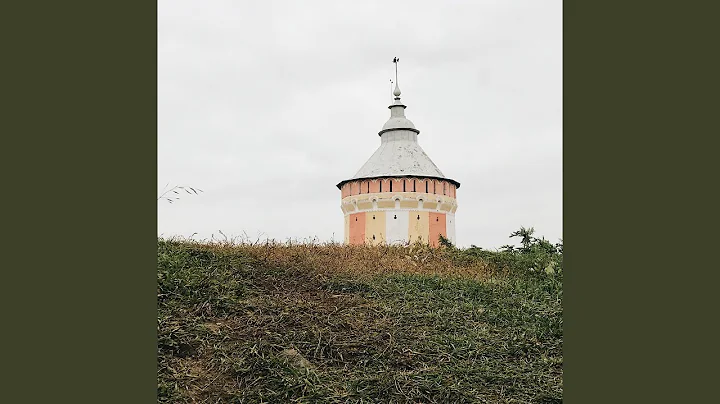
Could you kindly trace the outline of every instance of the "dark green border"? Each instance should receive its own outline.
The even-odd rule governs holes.
[[[679,403],[712,402],[718,398],[712,378],[718,372],[708,352],[717,345],[707,329],[716,322],[715,285],[717,263],[702,263],[701,253],[713,236],[709,220],[714,210],[708,195],[708,184],[717,184],[717,173],[706,162],[717,161],[717,148],[704,145],[710,133],[717,134],[717,92],[710,91],[710,79],[718,74],[717,62],[711,62],[712,49],[717,49],[716,11],[698,9],[694,2],[564,2],[564,230],[565,257],[564,314],[564,399],[570,403]]]
[[[156,3],[140,1],[113,3],[83,2],[13,3],[14,10],[3,10],[5,80],[2,160],[4,175],[3,326],[6,378],[4,397],[13,402],[142,403],[156,400],[156,277],[153,269],[156,263]],[[717,80],[715,10],[699,10],[687,2],[564,2],[564,89],[565,287],[565,400],[572,403],[665,402],[707,402],[714,385],[714,334],[707,329],[714,324],[716,262],[704,263],[700,252],[712,251],[715,199],[708,192],[716,187],[715,148],[705,142],[717,135]]]
[[[2,252],[3,337],[4,402],[145,403],[156,401],[156,181],[156,59],[156,3],[151,1],[86,2],[7,3],[14,9],[3,8],[3,66],[11,70],[3,73],[3,127],[2,134],[4,222],[2,234],[9,240]]]

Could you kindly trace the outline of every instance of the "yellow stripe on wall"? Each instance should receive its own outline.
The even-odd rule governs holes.
[[[420,238],[422,242],[427,243],[429,235],[429,212],[425,211],[415,211],[409,211],[409,228],[408,230],[410,243],[414,243]]]
[[[385,212],[381,211],[377,212],[368,212],[366,215],[366,226],[365,235],[367,242],[374,245],[384,243],[386,239],[385,231],[386,225],[385,218],[386,220]],[[375,240],[373,240],[373,235],[375,236]]]

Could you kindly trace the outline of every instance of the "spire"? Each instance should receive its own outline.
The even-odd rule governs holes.
[[[395,65],[395,77],[396,75],[395,84],[395,88],[393,92],[394,97],[395,95],[395,100],[394,105],[403,105],[399,102],[400,100],[401,90],[400,90],[398,82],[398,72],[397,68],[398,66],[399,58],[396,57],[392,60]]]
[[[453,183],[456,187],[460,185],[457,181],[447,178],[430,159],[418,142],[418,136],[420,132],[405,115],[405,107],[400,99],[401,91],[398,84],[397,69],[397,64],[399,60],[396,56],[393,60],[396,70],[395,81],[390,80],[391,99],[390,116],[378,133],[381,143],[376,151],[353,177],[336,184],[341,190],[343,185],[351,181],[362,179],[370,179],[392,177],[409,177],[440,179]]]
[[[384,133],[397,130],[407,130],[418,134],[419,132],[414,126],[412,122],[406,118],[404,111],[406,107],[402,102],[400,97],[401,91],[398,84],[397,69],[397,63],[399,62],[399,58],[395,57],[393,61],[396,71],[395,87],[392,93],[394,97],[391,105],[388,107],[391,111],[391,115],[389,119],[385,124],[379,133],[380,137]]]
[[[399,87],[398,80],[398,73],[397,69],[399,58],[396,57],[392,59],[395,66],[395,87],[393,93],[394,97],[394,101],[390,107],[392,116],[400,116],[404,117],[404,113],[399,108],[393,111],[393,107],[400,106],[404,109],[405,107],[400,100],[401,91]]]
[[[398,83],[397,70],[397,63],[399,62],[399,58],[395,57],[394,56],[393,62],[395,65],[396,74],[396,78],[395,82]]]

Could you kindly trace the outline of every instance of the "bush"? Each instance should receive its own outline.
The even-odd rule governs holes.
[[[441,247],[453,255],[458,263],[467,263],[477,259],[485,262],[488,266],[502,272],[546,274],[561,273],[563,268],[563,247],[562,240],[557,244],[553,245],[543,237],[539,238],[533,237],[534,229],[522,227],[518,231],[511,233],[510,238],[521,237],[521,247],[510,245],[502,246],[499,251],[486,250],[473,245],[469,248],[461,249],[454,247],[450,241],[441,235],[439,240]]]

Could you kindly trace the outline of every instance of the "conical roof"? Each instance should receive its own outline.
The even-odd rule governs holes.
[[[400,102],[400,91],[396,84],[394,93],[395,97],[393,104],[389,106],[391,116],[379,133],[381,140],[381,144],[373,154],[354,176],[337,184],[338,189],[346,182],[363,179],[394,177],[416,177],[440,179],[447,180],[459,188],[459,182],[446,177],[433,162],[418,143],[417,138],[419,132],[411,121],[405,117],[404,109],[407,107]]]

